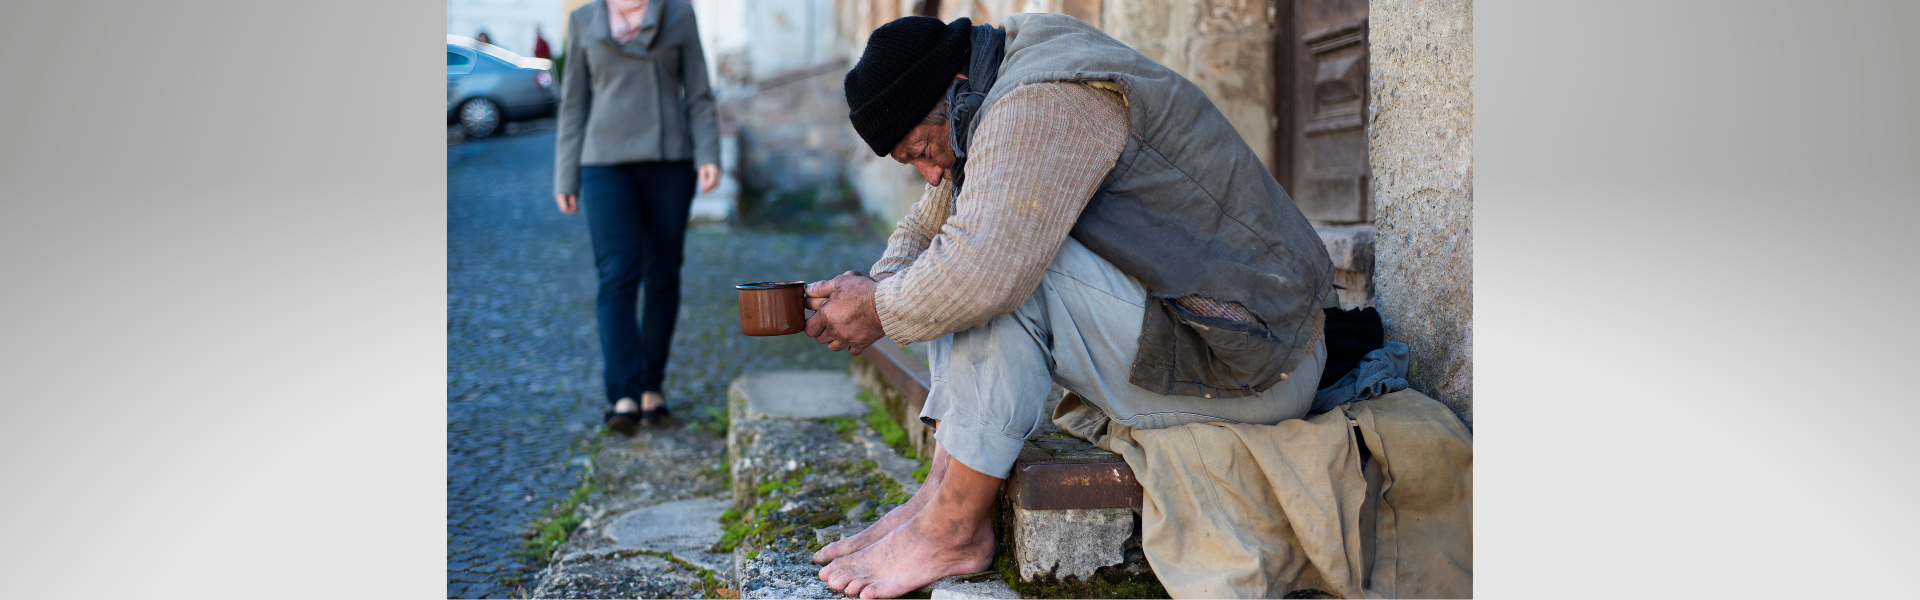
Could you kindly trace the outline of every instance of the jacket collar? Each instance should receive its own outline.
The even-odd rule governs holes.
[[[614,39],[611,32],[611,24],[606,3],[602,0],[593,3],[595,8],[591,10],[591,35],[626,53],[642,57],[650,57],[648,50],[659,30],[665,6],[670,0],[649,0],[648,6],[644,11],[637,35],[626,43],[621,43]]]

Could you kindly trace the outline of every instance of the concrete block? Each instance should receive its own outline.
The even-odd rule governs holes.
[[[1326,248],[1336,269],[1365,272],[1371,272],[1374,258],[1373,246],[1377,231],[1373,225],[1354,225],[1344,226],[1318,225],[1315,229]]]
[[[925,588],[929,590],[929,598],[936,599],[971,600],[976,599],[1017,599],[1022,597],[1014,590],[997,573],[989,572],[980,574],[951,576],[937,580]]]
[[[782,478],[801,468],[823,469],[831,465],[860,460],[867,454],[861,446],[842,443],[830,425],[813,419],[861,416],[869,409],[857,399],[851,377],[846,372],[775,372],[747,374],[735,380],[730,389],[727,452],[732,474],[734,500],[743,511],[750,503],[754,487],[770,478]]]
[[[1088,582],[1098,568],[1125,563],[1128,540],[1133,537],[1135,517],[1132,508],[1029,510],[1013,506],[1011,510],[1015,557],[1019,567],[1019,576],[1025,581],[1039,580],[1050,575],[1062,580],[1072,576]]]
[[[681,559],[711,570],[724,571],[732,565],[730,555],[708,553],[707,549],[720,540],[723,531],[718,519],[731,503],[728,499],[700,499],[669,502],[636,510],[617,517],[604,530],[603,535],[614,542],[619,547],[669,553]]]
[[[1374,247],[1377,230],[1373,225],[1360,225],[1340,226],[1318,225],[1315,228],[1327,250],[1336,270],[1334,283],[1343,287],[1338,293],[1341,306],[1349,309],[1367,306],[1373,298]]]
[[[627,549],[596,553],[575,553],[559,560],[539,575],[537,584],[530,592],[531,598],[665,598],[686,597],[702,582],[699,574],[678,567],[665,559]]]
[[[741,376],[733,385],[731,392],[744,400],[744,408],[751,414],[743,416],[795,419],[810,419],[863,416],[869,408],[858,400],[853,379],[844,371],[787,371],[779,372],[751,373]]]

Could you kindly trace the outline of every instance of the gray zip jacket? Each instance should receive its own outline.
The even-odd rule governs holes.
[[[605,1],[595,0],[573,11],[570,16],[556,134],[555,191],[558,195],[579,193],[579,166],[690,160],[697,164],[719,164],[718,130],[713,97],[692,6],[685,0],[653,0],[645,10],[638,35],[624,44],[613,40]]]

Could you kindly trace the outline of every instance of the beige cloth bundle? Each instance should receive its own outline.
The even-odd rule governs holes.
[[[1403,390],[1312,417],[1271,425],[1208,423],[1153,430],[1134,429],[1120,425],[1070,395],[1055,413],[1055,424],[1125,458],[1144,488],[1142,543],[1147,559],[1173,598],[1277,598],[1294,590],[1317,589],[1348,598],[1416,597],[1435,598],[1472,597],[1472,436],[1449,408],[1417,391]],[[1362,467],[1362,444],[1371,457]]]

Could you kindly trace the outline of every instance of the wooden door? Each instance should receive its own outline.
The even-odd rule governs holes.
[[[1367,0],[1272,0],[1275,9],[1274,78],[1274,175],[1309,220],[1330,223],[1372,222],[1371,181],[1364,124],[1368,87]]]

